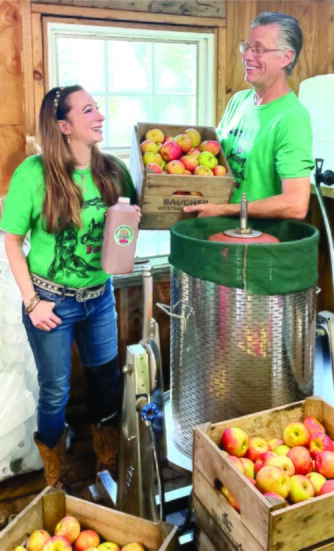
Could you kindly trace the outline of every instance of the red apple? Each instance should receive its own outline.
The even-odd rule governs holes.
[[[162,158],[167,162],[174,160],[180,159],[180,156],[181,158],[183,152],[179,144],[173,141],[169,141],[164,143],[159,152]]]
[[[314,487],[316,496],[319,495],[321,489],[323,485],[326,481],[326,477],[325,477],[321,474],[315,471],[312,471],[305,476],[310,480]]]
[[[288,456],[282,455],[275,455],[275,456],[268,459],[267,461],[267,465],[273,465],[281,468],[290,476],[294,475],[295,473],[295,467],[293,462]]]
[[[255,461],[254,466],[254,470],[256,475],[257,474],[261,468],[267,464],[269,459],[272,457],[276,457],[277,455],[272,451],[267,451],[260,454]]]
[[[275,492],[281,496],[285,499],[289,495],[290,487],[290,477],[280,468],[275,466],[267,465],[261,468],[256,477],[256,486],[262,493],[267,492]]]
[[[199,147],[202,152],[206,151],[210,152],[215,156],[219,153],[220,149],[220,144],[218,141],[214,140],[208,140],[201,142]]]
[[[229,461],[233,463],[236,468],[243,474],[244,474],[245,470],[244,466],[241,460],[241,458],[237,457],[238,456],[228,454],[227,456],[226,456]]]
[[[174,161],[169,161],[166,166],[166,172],[169,174],[184,174],[185,168],[185,167],[181,160],[172,160]]]
[[[222,165],[218,164],[212,169],[215,176],[225,176],[227,172],[227,169]]]
[[[151,140],[157,143],[161,143],[160,144],[164,141],[164,134],[162,130],[158,128],[155,128],[148,130],[145,135],[146,140]]]
[[[326,480],[326,481],[321,488],[319,495],[323,495],[332,492],[334,492],[334,479],[329,479],[331,480]]]
[[[153,140],[145,140],[140,144],[140,148],[142,152],[142,153],[147,152],[151,152],[155,153],[157,152],[159,147],[157,145]]]
[[[191,172],[193,172],[198,165],[198,162],[196,158],[192,156],[188,155],[184,155],[186,156],[182,156],[180,160],[182,161],[186,169],[190,171]]]
[[[100,542],[100,538],[96,531],[88,529],[86,530],[82,530],[77,539],[74,543],[73,551],[87,551],[90,547],[94,547],[93,548],[98,546]]]
[[[59,535],[55,535],[55,536],[50,537],[44,545],[42,549],[44,551],[72,551],[72,546],[68,539],[64,536]]]
[[[200,155],[198,159],[199,166],[200,165],[205,166],[212,170],[218,163],[218,159],[209,151],[203,151]]]
[[[325,433],[326,432],[325,428],[320,421],[313,416],[308,416],[304,419],[303,423],[307,428],[310,434],[311,434],[315,432],[321,432]]]
[[[304,446],[293,446],[286,455],[293,461],[295,468],[295,474],[300,474],[305,475],[313,470],[313,465],[312,458],[308,449]]]
[[[192,175],[192,172],[190,170],[186,169],[185,168],[183,175]],[[191,195],[194,193],[190,192],[190,196]]]
[[[245,457],[240,457],[240,460],[243,464],[244,468],[244,472],[245,476],[249,477],[253,479],[254,479],[255,475],[255,467],[254,462],[249,459]]]
[[[226,429],[225,429],[222,435],[221,440],[222,447],[229,453],[238,457],[242,457],[246,454],[248,447],[248,441],[249,441],[247,433],[243,430],[237,427],[231,427]]]
[[[163,144],[168,142],[169,141],[173,141],[173,136],[167,135],[165,135],[163,142]]]
[[[188,152],[187,156],[188,155],[192,157],[196,157],[194,158],[198,159],[201,153],[199,149],[196,147],[197,148],[193,148]]]
[[[188,152],[192,149],[193,145],[192,143],[192,139],[189,135],[185,133],[181,133],[174,137],[174,142],[176,142],[181,148],[184,153]]]
[[[289,499],[294,503],[298,503],[314,497],[315,493],[314,487],[310,480],[304,475],[300,474],[296,474],[290,477],[290,486]]]
[[[54,531],[54,535],[58,535],[65,536],[72,544],[76,540],[80,533],[81,527],[79,522],[74,516],[67,515],[57,523]]]
[[[26,543],[26,549],[29,551],[41,551],[44,545],[48,539],[50,539],[50,535],[47,531],[43,529],[38,529],[40,530],[34,530],[30,535]]]
[[[315,470],[324,476],[329,479],[334,478],[334,452],[326,450],[317,454],[315,458]]]
[[[201,142],[201,136],[198,130],[193,128],[189,128],[185,130],[185,133],[189,135],[191,137],[192,141],[192,147],[194,148],[198,146]]]
[[[162,168],[159,164],[155,163],[149,163],[146,165],[146,169],[148,169],[157,173],[162,174],[163,172]]]
[[[209,168],[203,165],[199,165],[194,171],[193,175],[204,176],[214,176],[213,171]]]
[[[291,447],[296,446],[307,446],[309,442],[310,438],[310,434],[307,428],[304,423],[296,421],[297,422],[291,422],[284,427],[283,433],[283,437],[284,443]]]
[[[249,438],[249,442],[247,454],[246,456],[254,462],[255,462],[260,455],[265,452],[271,451],[268,443],[263,437],[259,436],[253,436]]]
[[[313,432],[310,437],[309,448],[311,455],[315,460],[317,453],[325,450],[334,451],[333,444],[329,436],[322,432]]]
[[[273,439],[269,439],[268,442],[269,445],[271,450],[273,451],[279,446],[284,444],[284,443],[283,439],[279,438],[271,438]]]

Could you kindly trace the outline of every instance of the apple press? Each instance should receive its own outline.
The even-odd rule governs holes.
[[[217,422],[303,399],[313,393],[313,380],[316,316],[316,285],[318,277],[318,231],[309,225],[295,221],[253,219],[248,221],[251,231],[247,230],[244,197],[243,214],[239,229],[238,219],[217,217],[199,218],[179,222],[171,227],[171,306],[159,305],[170,314],[171,327],[170,390],[173,439],[176,447],[191,458],[194,426],[208,422]],[[266,239],[249,244],[252,239],[259,240],[262,235]]]

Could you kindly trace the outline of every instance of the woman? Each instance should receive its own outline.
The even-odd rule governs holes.
[[[101,255],[105,214],[108,207],[116,203],[120,195],[128,197],[135,202],[135,191],[131,177],[123,163],[114,157],[102,154],[96,145],[103,140],[102,130],[104,117],[99,111],[96,102],[80,85],[53,88],[44,96],[39,117],[39,130],[43,154],[27,158],[16,170],[10,184],[1,225],[5,233],[5,246],[11,270],[18,285],[23,299],[23,319],[38,371],[39,397],[35,440],[44,463],[47,485],[61,487],[66,486],[65,433],[65,407],[69,397],[72,343],[76,343],[89,388],[88,405],[93,437],[93,445],[98,458],[98,469],[107,468],[115,475],[118,446],[118,416],[120,408],[120,377],[117,360],[117,335],[114,293],[110,277],[101,269]],[[30,230],[30,250],[26,258],[22,250],[23,240]],[[140,219],[140,208],[134,207]]]

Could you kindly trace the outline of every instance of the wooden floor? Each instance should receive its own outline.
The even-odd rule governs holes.
[[[94,501],[89,487],[96,482],[96,459],[93,449],[91,435],[89,425],[80,422],[70,426],[70,445],[67,452],[68,472],[70,491],[71,495],[89,501]],[[45,488],[46,484],[44,477],[44,470],[40,470],[11,477],[0,482],[0,530],[5,527],[11,519],[20,512]],[[173,490],[190,483],[179,474],[173,470],[164,467],[163,472],[165,487],[165,491]]]

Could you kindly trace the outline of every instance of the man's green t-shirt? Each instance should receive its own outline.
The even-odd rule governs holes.
[[[47,233],[43,227],[41,212],[45,194],[43,155],[36,155],[26,159],[14,172],[6,198],[3,217],[0,223],[0,228],[12,234],[25,236],[30,231],[30,248],[27,258],[28,266],[30,271],[57,283],[77,288],[92,286],[104,283],[110,276],[103,271],[101,265],[101,259],[106,207],[96,186],[93,181],[90,168],[85,170],[74,170],[73,179],[81,188],[84,200],[84,206],[81,212],[82,227],[78,229],[73,227],[51,234]],[[131,202],[135,203],[135,192],[131,176],[122,161],[113,157],[114,162],[118,164],[121,174],[119,181],[114,182],[121,195],[130,198]]]
[[[267,104],[254,106],[254,90],[245,90],[234,94],[227,107],[217,131],[219,139],[236,183],[231,203],[239,203],[244,192],[248,201],[258,200],[282,193],[281,179],[307,177],[314,166],[312,155],[312,133],[309,114],[293,92],[287,94]]]

